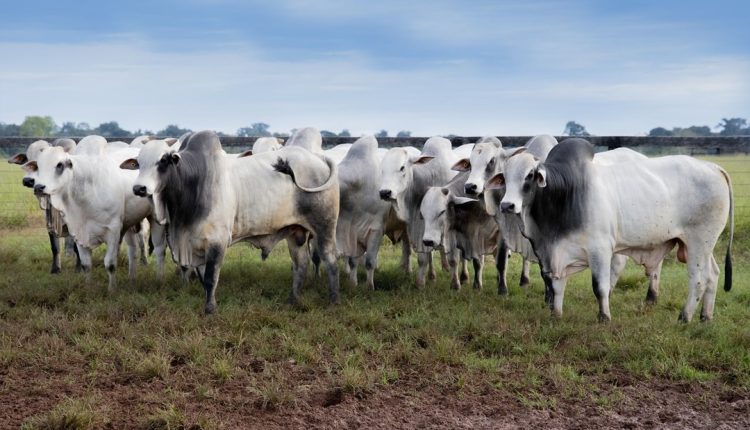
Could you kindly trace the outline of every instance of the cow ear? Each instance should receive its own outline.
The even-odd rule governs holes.
[[[527,149],[526,147],[518,147],[520,148],[516,148],[506,151],[506,159],[522,153],[528,150]]]
[[[241,158],[251,156],[253,155],[253,151],[251,150],[247,150],[238,155],[238,158]]]
[[[176,138],[166,138],[168,139],[164,139],[165,143],[169,146],[171,146],[178,142],[178,139]]]
[[[278,143],[283,146],[285,144],[285,140],[282,138],[277,138]]]
[[[451,198],[451,203],[455,205],[462,205],[474,202],[477,202],[478,200],[470,198],[457,196],[455,196]]]
[[[26,163],[22,165],[23,170],[29,173],[32,173],[37,171],[38,170],[38,166],[36,161],[31,161]]]
[[[497,189],[501,188],[505,186],[505,181],[504,174],[502,173],[498,173],[486,181],[485,188],[486,189]]]
[[[542,166],[540,165],[534,175],[536,180],[539,187],[542,188],[546,187],[547,184],[546,179],[546,169]]]
[[[435,158],[434,156],[420,156],[412,160],[411,163],[416,165],[425,164]]]
[[[178,153],[175,152],[170,155],[170,161],[174,164],[176,165],[179,164],[181,157]]]
[[[470,171],[471,169],[471,164],[469,159],[465,158],[464,158],[455,163],[452,167],[452,170],[462,172]]]
[[[121,169],[130,170],[138,170],[139,168],[139,164],[137,159],[131,158],[132,159],[125,160],[120,166]]]
[[[13,164],[22,165],[28,162],[28,159],[25,153],[20,153],[7,160],[9,164],[10,163]]]

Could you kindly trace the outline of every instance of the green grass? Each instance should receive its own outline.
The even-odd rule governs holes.
[[[329,308],[325,281],[310,277],[302,293],[303,311],[286,305],[292,278],[287,251],[280,245],[266,262],[260,262],[260,252],[242,244],[229,249],[217,291],[218,313],[208,318],[201,315],[203,289],[195,282],[183,286],[170,264],[164,282],[157,280],[153,267],[140,267],[136,282],[127,282],[124,257],[120,260],[118,292],[107,294],[101,249],[96,253],[93,281],[89,286],[73,270],[72,258],[64,258],[62,275],[48,275],[48,243],[42,227],[6,228],[0,231],[0,371],[12,373],[32,369],[42,375],[65,366],[75,370],[75,383],[84,393],[83,400],[66,400],[51,410],[39,410],[27,418],[27,428],[61,428],[57,423],[75,419],[77,429],[101,425],[114,416],[100,387],[114,380],[145,387],[156,399],[143,399],[134,413],[142,415],[141,424],[149,428],[178,428],[205,420],[186,407],[208,401],[221,402],[226,390],[239,390],[253,408],[271,411],[288,407],[320,387],[360,398],[403,384],[419,384],[462,395],[491,391],[512,393],[521,404],[534,409],[555,409],[563,401],[586,401],[606,409],[623,400],[618,390],[603,392],[598,387],[618,384],[619,379],[654,379],[750,391],[750,282],[747,210],[738,211],[734,289],[729,293],[718,291],[714,322],[681,324],[676,320],[687,294],[686,268],[671,258],[664,265],[659,302],[654,306],[644,306],[647,283],[640,268],[629,265],[611,299],[612,323],[596,323],[597,307],[587,271],[574,277],[566,291],[565,316],[555,321],[543,305],[541,280],[534,271],[530,290],[517,288],[520,262],[514,255],[510,268],[510,297],[498,297],[494,288],[495,268],[485,270],[485,290],[451,291],[445,272],[423,290],[416,290],[412,276],[398,270],[398,248],[385,244],[374,292],[347,284],[342,273],[342,304]],[[54,390],[57,385],[40,376],[37,391]],[[737,204],[750,205],[750,197],[742,197]],[[13,388],[3,385],[0,391],[10,395]],[[745,168],[739,163],[726,162],[728,167]],[[723,244],[716,249],[723,262]],[[28,394],[17,393],[19,403]]]

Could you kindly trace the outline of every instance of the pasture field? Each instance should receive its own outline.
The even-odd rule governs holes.
[[[597,307],[588,270],[576,276],[566,291],[564,317],[555,321],[543,305],[542,283],[535,266],[528,290],[517,287],[521,261],[514,255],[509,272],[510,296],[501,298],[495,291],[495,270],[488,260],[484,290],[450,291],[444,271],[422,291],[414,288],[413,276],[398,269],[399,248],[385,244],[376,278],[377,291],[351,286],[341,270],[342,300],[339,306],[328,307],[326,283],[310,274],[299,310],[286,304],[291,284],[290,262],[284,244],[277,247],[267,261],[261,263],[259,250],[241,244],[229,249],[217,291],[218,313],[208,317],[202,316],[203,291],[196,281],[183,285],[170,262],[164,281],[157,279],[153,267],[140,266],[136,281],[128,282],[122,252],[118,270],[118,291],[108,295],[101,248],[96,254],[92,283],[73,272],[74,258],[63,257],[63,274],[49,275],[49,242],[32,194],[20,186],[20,170],[1,161],[3,199],[28,208],[28,215],[0,212],[0,428],[127,428],[164,429],[362,427],[528,428],[533,427],[749,427],[750,418],[750,195],[735,187],[737,202],[733,290],[724,293],[722,274],[713,322],[681,324],[676,320],[687,294],[687,272],[672,256],[665,262],[659,300],[655,306],[644,305],[647,283],[642,270],[630,263],[611,298],[612,322],[596,323]],[[728,168],[735,184],[750,183],[749,157],[712,158]],[[722,271],[727,234],[715,249]]]

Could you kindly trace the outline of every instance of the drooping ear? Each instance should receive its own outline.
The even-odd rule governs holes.
[[[546,175],[546,170],[543,165],[539,165],[535,173],[535,180],[536,180],[539,187],[542,188],[546,187],[547,183],[546,179],[547,173]]]
[[[464,158],[455,163],[452,167],[452,170],[462,172],[470,171],[471,169],[471,164],[469,159],[468,158]]]
[[[178,153],[175,152],[170,155],[170,159],[171,163],[175,164],[175,165],[179,164],[181,157]]]
[[[31,161],[24,164],[23,163],[22,169],[27,172],[30,173],[36,172],[38,170],[38,166],[36,161]]]
[[[251,150],[247,150],[238,155],[238,158],[241,158],[251,156],[253,155],[253,151]]]
[[[28,162],[28,159],[25,153],[20,153],[7,160],[9,164],[10,163],[13,164],[22,165]]]
[[[425,164],[429,162],[436,157],[432,156],[420,156],[415,159],[411,160],[411,163],[415,165]]]
[[[454,196],[451,199],[451,203],[454,205],[462,205],[474,202],[477,202],[478,200],[466,197]]]
[[[168,138],[164,139],[165,143],[169,146],[171,146],[178,142],[178,139],[176,138]]]
[[[139,165],[138,160],[134,158],[130,158],[121,163],[120,167],[121,169],[130,170],[137,170],[139,169]]]
[[[502,173],[498,173],[486,181],[485,188],[486,189],[497,189],[501,188],[505,186],[505,181],[504,174]]]

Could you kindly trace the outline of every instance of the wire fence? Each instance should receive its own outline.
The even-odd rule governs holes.
[[[22,186],[23,170],[17,165],[7,163],[5,158],[0,158],[0,228],[18,228],[23,227],[44,228],[44,216],[31,189]],[[693,154],[697,157],[717,163],[727,170],[733,182],[736,212],[735,219],[739,221],[750,219],[750,155],[741,154],[729,155],[706,155],[704,151],[696,151],[690,148],[682,147],[677,147],[667,153]],[[654,154],[654,151],[643,151],[650,155]],[[658,154],[666,155],[663,148]],[[238,146],[232,149],[243,149]],[[244,149],[250,149],[247,145]]]

